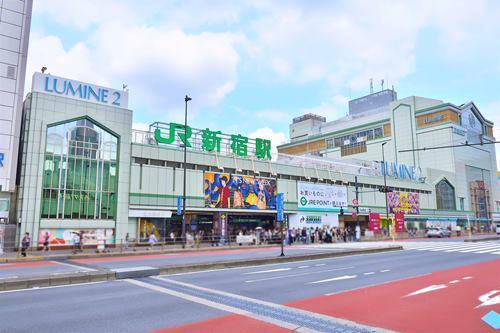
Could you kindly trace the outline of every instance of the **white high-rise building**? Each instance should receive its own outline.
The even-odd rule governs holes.
[[[15,190],[18,153],[19,147],[25,77],[32,7],[32,0],[1,0],[0,5],[0,222],[7,222],[9,218],[9,212]]]

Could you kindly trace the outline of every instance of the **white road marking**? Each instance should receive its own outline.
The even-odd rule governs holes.
[[[297,268],[301,269],[305,268],[309,268],[311,266],[306,266],[308,265],[304,266],[300,266]]]
[[[462,251],[458,251],[461,253],[470,253],[468,252],[481,253],[494,252],[498,250],[500,250],[500,246],[498,245],[493,245],[495,246],[489,245],[491,246],[484,246],[471,249],[464,250]]]
[[[432,285],[428,287],[424,288],[423,288],[412,293],[406,295],[405,297],[413,296],[425,293],[430,292],[441,289],[446,288],[447,288],[447,286],[443,284],[439,285]]]
[[[448,283],[453,284],[460,282],[460,280],[453,280]]]
[[[357,277],[357,275],[344,275],[346,276],[341,276],[333,278],[327,279],[311,282],[305,283],[308,284],[316,284],[328,282],[335,281],[343,280],[352,279]]]
[[[380,270],[381,273],[392,271],[390,269],[386,269],[384,270]]]
[[[500,290],[493,290],[489,292],[480,296],[478,299],[478,300],[482,303],[475,308],[477,308],[485,306],[500,304],[500,294],[494,297],[490,297],[497,293],[500,293]]]
[[[366,275],[372,275],[376,273],[374,272],[367,272],[362,274]]]
[[[398,279],[390,280],[380,283],[369,284],[361,286],[348,289],[339,290],[334,292],[323,294],[326,296],[332,296],[337,294],[342,293],[353,291],[370,287],[379,286],[380,286],[391,283],[401,281],[408,279],[408,277],[404,277]],[[413,276],[411,277],[414,278],[421,277],[430,275],[432,273],[424,273],[426,274],[421,274]]]
[[[57,288],[72,287],[76,286],[89,285],[98,284],[106,282],[114,283],[119,282],[124,280],[114,280],[112,281],[101,281],[91,282],[72,284],[64,285],[52,286],[42,287],[38,287],[26,289],[9,290],[5,291],[0,291],[0,294],[6,293],[19,292],[32,291],[36,290],[51,289]]]
[[[97,269],[90,268],[73,264],[68,264],[70,263],[55,261],[50,261],[53,263],[70,267],[75,268],[79,270],[88,271],[97,271]]]
[[[281,268],[269,270],[260,271],[250,272],[243,273],[243,275],[248,275],[259,274],[270,273],[277,272],[288,271],[292,269],[289,267],[287,268]]]
[[[471,276],[467,276],[462,278],[464,280],[468,280],[473,278]]]
[[[245,283],[251,283],[270,280],[281,279],[289,277],[305,276],[310,275],[321,273],[336,271],[354,268],[354,266],[349,266],[351,267],[346,267],[331,269],[319,271],[315,271],[302,273],[283,275],[275,276],[273,277],[250,280],[245,281]]]
[[[273,266],[289,264],[291,263],[274,263],[270,264],[256,265],[251,265],[247,266],[226,268],[216,269],[211,269],[189,272],[169,274],[163,276],[180,276],[197,274],[217,272],[231,270],[242,270],[251,268]],[[384,256],[389,255],[400,252],[402,252],[405,250],[396,250],[388,252],[383,252],[365,253],[349,255],[348,257],[344,256],[327,258],[311,259],[307,259],[293,262],[296,264],[299,263],[306,263],[318,261],[333,260],[345,260],[346,258],[350,258],[364,256]]]
[[[315,267],[322,266],[326,266],[326,264],[318,264],[314,265]]]

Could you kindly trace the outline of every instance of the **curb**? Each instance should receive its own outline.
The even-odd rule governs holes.
[[[81,259],[94,258],[111,257],[136,256],[154,254],[178,253],[204,252],[218,250],[223,251],[241,249],[257,249],[279,247],[279,245],[261,245],[257,246],[245,246],[223,247],[212,247],[175,249],[155,250],[151,251],[145,250],[121,252],[99,253],[69,254],[65,254],[50,256],[36,256],[22,257],[0,258],[0,263],[6,263],[25,262],[49,260],[66,260]]]
[[[354,255],[396,251],[402,250],[403,246],[389,246],[391,247],[376,248],[344,251],[340,252],[327,252],[314,254],[277,257],[230,261],[217,262],[171,266],[161,266],[156,268],[160,275],[201,271],[206,270],[241,267],[248,266],[255,266],[276,263],[280,263],[339,257]],[[0,281],[0,291],[6,291],[66,285],[104,281],[110,281],[122,278],[122,276],[113,271],[106,271],[103,270],[99,271],[63,274],[56,276],[43,276],[18,279],[7,279]]]
[[[473,239],[464,239],[464,242],[476,242],[487,241],[496,240],[500,240],[500,236],[490,236],[492,237],[488,237]]]
[[[353,255],[377,253],[403,250],[403,246],[390,246],[392,247],[377,248],[345,251],[339,252],[328,252],[313,254],[268,258],[264,258],[245,260],[227,261],[207,263],[170,266],[165,266],[159,267],[160,271],[160,275],[193,272],[206,270],[232,268],[250,266],[255,266],[278,263],[294,262],[299,261],[320,259],[342,257]]]

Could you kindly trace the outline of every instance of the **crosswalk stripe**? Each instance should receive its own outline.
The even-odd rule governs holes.
[[[487,253],[492,254],[500,254],[500,242],[491,242],[471,243],[445,242],[428,242],[426,243],[407,243],[402,245],[407,249],[419,251],[440,252],[453,253],[451,252],[466,253],[472,253],[483,254]]]
[[[483,248],[487,246],[485,245],[469,245],[467,246],[457,247],[457,248],[445,251],[446,252],[456,252],[470,250],[478,250]],[[492,245],[487,245],[490,246]]]

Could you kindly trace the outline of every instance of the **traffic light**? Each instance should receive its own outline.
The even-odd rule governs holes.
[[[342,206],[340,209],[340,215],[343,216],[344,214],[344,210]]]
[[[389,193],[393,191],[387,186],[382,186],[380,187],[379,188],[379,192],[384,193]]]

